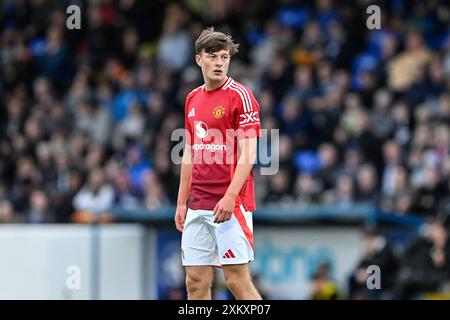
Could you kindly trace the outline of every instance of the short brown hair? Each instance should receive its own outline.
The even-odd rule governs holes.
[[[237,53],[238,51],[239,44],[234,43],[230,35],[227,35],[219,31],[215,31],[213,27],[208,28],[204,29],[198,38],[195,43],[195,49],[197,54],[200,54],[203,49],[206,53],[210,53],[228,49],[231,56]]]

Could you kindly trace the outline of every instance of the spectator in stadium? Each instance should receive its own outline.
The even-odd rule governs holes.
[[[282,203],[284,204],[292,202],[293,198],[290,191],[291,189],[291,180],[292,178],[289,173],[286,169],[282,168],[273,178],[269,180],[269,184],[267,192],[263,201],[265,204],[269,204],[273,205],[278,203]]]
[[[7,200],[8,198],[7,189],[5,185],[1,180],[0,183],[0,200]]]
[[[448,235],[448,231],[441,222],[435,218],[430,218],[428,223],[422,228],[422,233],[405,251],[400,261],[401,265],[398,273],[393,291],[396,298],[403,299],[419,299],[421,294],[438,291],[444,284],[450,280],[450,240]]]
[[[379,195],[377,187],[377,178],[375,168],[371,165],[366,164],[361,166],[358,171],[356,177],[356,193],[355,200],[358,202],[372,203],[376,203]]]
[[[360,136],[364,128],[364,124],[367,120],[368,116],[364,106],[362,104],[361,99],[361,95],[354,93],[347,93],[344,97],[344,109],[341,116],[340,121],[340,125],[347,133],[351,137],[355,137]]]
[[[330,143],[324,143],[319,146],[318,150],[320,161],[320,169],[314,174],[323,183],[325,191],[326,190],[333,188],[336,184],[338,177],[338,167],[337,162],[338,158],[336,146]]]
[[[125,169],[127,170],[133,191],[138,194],[142,194],[144,186],[144,180],[147,175],[151,173],[151,167],[150,163],[146,157],[144,148],[140,145],[132,145],[126,150]]]
[[[411,123],[409,115],[408,106],[404,102],[400,101],[393,105],[392,110],[392,115],[394,123],[394,127],[392,135],[395,140],[399,142],[400,146],[403,148],[407,147],[407,145],[410,141],[412,136]]]
[[[402,215],[406,215],[412,213],[413,195],[409,193],[404,193],[399,195],[395,198],[395,200],[393,210],[394,213]]]
[[[53,155],[49,144],[40,140],[35,147],[37,159],[36,163],[40,170],[42,174],[42,179],[46,182],[45,191],[48,192],[53,192],[56,188],[56,170],[53,159]]]
[[[151,210],[155,210],[162,207],[169,205],[169,200],[165,193],[162,185],[156,173],[152,173],[145,176],[144,181],[144,202],[145,208]]]
[[[42,44],[42,49],[35,52],[35,57],[38,68],[41,74],[51,79],[56,84],[66,84],[70,76],[69,72],[71,71],[69,63],[69,54],[68,49],[64,43],[63,39],[62,28],[59,26],[53,25],[48,28],[46,37]]]
[[[293,95],[286,97],[283,101],[281,113],[281,117],[283,125],[280,129],[281,133],[289,136],[292,141],[293,145],[297,148],[306,145],[306,137],[310,129],[311,123],[311,117],[309,113],[305,108],[302,102],[299,97]]]
[[[362,233],[364,248],[364,252],[356,267],[352,272],[349,279],[349,299],[378,299],[389,296],[393,286],[398,267],[398,259],[391,245],[384,236],[377,231],[374,226],[369,226],[364,229]],[[367,280],[369,275],[368,270],[368,266],[378,266],[381,272],[381,288],[378,290],[370,290],[367,285]]]
[[[5,199],[1,199],[0,197],[0,223],[9,223],[14,222],[15,215],[14,213],[12,204],[7,200]]]
[[[31,157],[22,156],[18,159],[17,164],[17,169],[16,174],[14,178],[12,187],[10,193],[14,208],[17,213],[24,214],[28,207],[32,192],[36,189],[41,182],[41,176],[39,171],[36,167]],[[17,143],[21,145],[14,147],[23,148],[25,143],[21,138]]]
[[[295,195],[295,201],[300,205],[305,205],[310,204],[319,203],[322,187],[321,183],[310,174],[306,173],[302,173],[297,176],[297,178],[294,191]]]
[[[162,66],[167,66],[174,70],[178,71],[185,67],[193,51],[191,38],[185,28],[186,14],[178,4],[173,3],[168,6],[163,27],[163,32],[161,36],[157,54],[159,62]]]
[[[54,222],[54,216],[50,209],[49,200],[47,196],[44,192],[40,190],[36,190],[31,194],[30,199],[30,207],[27,211],[26,216],[26,222],[31,223],[49,223]]]
[[[107,210],[111,208],[114,200],[114,190],[110,184],[105,179],[105,174],[102,168],[94,168],[89,172],[88,181],[75,196],[73,200],[73,205],[76,211],[95,213],[102,213],[107,212]]]
[[[79,171],[75,169],[71,169],[67,175],[67,180],[64,184],[64,188],[55,193],[52,198],[55,215],[55,222],[60,223],[68,223],[72,222],[72,214],[76,211],[74,207],[73,200],[78,193],[82,187],[82,177]]]
[[[312,77],[313,77],[312,72],[312,68],[305,66],[300,66],[296,68],[294,76],[294,86],[290,90],[287,95],[289,97],[291,96],[297,98],[301,103],[305,103],[310,99],[316,94]]]
[[[380,89],[375,93],[374,98],[374,109],[371,113],[370,118],[372,125],[372,131],[376,137],[383,140],[388,138],[391,134],[394,129],[394,120],[391,114],[390,108],[392,103],[392,96],[391,92],[386,89]]]
[[[113,142],[114,146],[125,146],[127,141],[138,141],[140,137],[142,137],[144,133],[145,125],[146,121],[142,109],[142,107],[139,102],[136,100],[131,103],[129,111],[123,120],[117,125],[117,129],[114,131]]]
[[[330,272],[330,266],[329,262],[325,261],[319,264],[313,276],[310,292],[310,300],[335,300],[339,299],[339,295],[337,283],[332,279]]]
[[[110,123],[110,117],[108,111],[100,106],[96,107],[92,102],[85,100],[80,102],[77,106],[77,110],[75,114],[75,120],[76,130],[83,133],[87,134],[90,140],[100,145],[105,145],[106,141],[111,138]]]
[[[139,197],[133,192],[128,174],[125,169],[118,169],[115,173],[113,177],[113,183],[115,191],[114,206],[115,206],[129,210],[135,209],[139,209],[141,206],[141,202]]]
[[[445,193],[445,188],[444,184],[440,180],[439,173],[436,167],[429,166],[424,168],[423,173],[423,178],[419,187],[416,191],[413,197],[414,199],[412,206],[412,210],[413,212],[427,216],[432,216],[436,214],[438,207],[439,199],[441,199]]]
[[[381,200],[380,206],[383,211],[388,212],[394,212],[396,207],[399,203],[400,199],[405,200],[407,195],[412,195],[412,189],[410,188],[408,171],[407,173],[405,167],[399,165],[399,166],[394,167],[394,185],[392,190],[390,194],[384,194]]]
[[[391,196],[395,193],[396,187],[396,183],[397,171],[401,169],[401,151],[397,141],[390,140],[385,143],[383,147],[384,163],[384,167],[382,175],[382,194],[387,196]]]
[[[405,42],[405,50],[401,52],[392,59],[387,68],[389,77],[388,80],[389,86],[396,91],[402,91],[408,88],[412,84],[414,77],[414,73],[421,67],[430,61],[431,57],[431,53],[424,43],[422,35],[419,30],[410,30],[406,36]]]
[[[345,175],[341,175],[338,179],[336,183],[336,187],[330,192],[324,196],[323,201],[326,203],[331,203],[335,207],[341,209],[350,209],[355,203],[354,199],[355,195],[354,186],[354,182],[351,176]]]
[[[441,214],[445,216],[450,216],[450,179],[448,179],[443,185],[443,195],[440,199],[437,205],[438,214]]]

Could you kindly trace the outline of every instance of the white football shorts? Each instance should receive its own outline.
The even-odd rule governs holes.
[[[214,223],[213,210],[196,210],[188,209],[182,235],[181,248],[182,264],[184,266],[207,265],[218,266],[230,264],[242,264],[254,260],[253,233],[252,212],[246,211],[242,205],[236,207],[230,220],[222,223]]]

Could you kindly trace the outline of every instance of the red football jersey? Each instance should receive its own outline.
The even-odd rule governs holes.
[[[261,136],[259,113],[259,105],[252,93],[248,88],[229,77],[221,87],[213,90],[206,90],[204,85],[193,90],[186,98],[185,113],[185,123],[187,143],[192,146],[193,156],[193,167],[188,202],[188,207],[192,209],[213,210],[218,201],[223,197],[231,182],[237,162],[238,154],[238,148],[237,139]],[[237,200],[237,204],[242,204],[247,212],[256,210],[254,189],[253,172],[251,172],[244,183]]]

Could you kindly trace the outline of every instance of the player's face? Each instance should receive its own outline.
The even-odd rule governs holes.
[[[230,61],[230,57],[229,50],[225,49],[212,53],[208,53],[203,51],[198,55],[196,57],[197,64],[201,67],[204,78],[208,81],[217,82],[221,82],[226,78]]]

